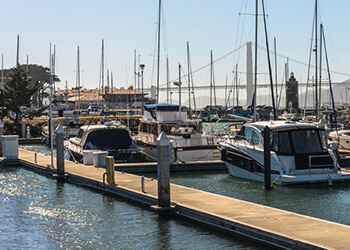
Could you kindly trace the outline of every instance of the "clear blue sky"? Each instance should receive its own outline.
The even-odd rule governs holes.
[[[4,57],[4,67],[9,68],[15,66],[16,50],[16,35],[20,34],[20,62],[25,64],[27,54],[29,58],[29,63],[49,66],[49,43],[55,44],[57,48],[56,72],[62,82],[57,85],[62,89],[67,79],[69,88],[76,85],[77,46],[80,46],[81,84],[86,88],[98,88],[101,52],[101,39],[105,40],[105,67],[113,72],[114,84],[118,87],[134,84],[133,65],[134,48],[145,65],[145,86],[155,85],[154,56],[154,49],[156,45],[156,27],[158,11],[158,0],[118,0],[34,0],[30,1],[26,0],[7,1],[2,0],[0,17],[2,30],[0,38],[0,52]],[[186,51],[186,41],[190,42],[192,65],[193,70],[209,63],[211,49],[215,59],[233,50],[248,41],[254,41],[254,16],[240,15],[239,13],[255,13],[255,0],[219,0],[215,1],[183,0],[172,1],[162,0],[163,14],[162,62],[166,53],[169,57],[171,79],[176,78],[178,62],[182,64],[187,74]],[[265,0],[268,17],[268,26],[270,46],[273,50],[273,37],[277,38],[277,52],[292,58],[307,63],[308,58],[314,9],[314,0]],[[319,0],[319,16],[325,27],[331,69],[338,72],[349,73],[350,50],[348,45],[349,37],[350,18],[348,14],[350,7],[350,1],[342,0]],[[263,18],[259,17],[259,45],[265,47],[263,32]],[[259,62],[266,63],[266,54],[259,52]],[[290,64],[291,71],[300,71],[299,66]],[[227,66],[228,73],[232,72],[233,65]],[[163,66],[161,76],[165,80],[165,71]],[[284,62],[279,58],[281,65],[277,66],[282,69]],[[306,77],[304,68],[300,77]],[[260,67],[262,72],[267,72],[266,68]],[[204,79],[199,85],[207,84]],[[165,42],[167,50],[163,50]],[[204,74],[203,78],[207,77],[208,73]]]

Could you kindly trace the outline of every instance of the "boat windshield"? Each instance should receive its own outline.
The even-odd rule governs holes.
[[[320,137],[319,131],[314,129],[304,129],[302,130],[294,130],[290,131],[278,132],[274,133],[273,138],[273,149],[281,153],[291,154],[294,153],[298,154],[323,153],[323,144]]]

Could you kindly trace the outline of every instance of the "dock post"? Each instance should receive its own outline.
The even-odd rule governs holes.
[[[63,127],[59,124],[56,129],[56,141],[57,159],[57,170],[58,180],[64,180],[65,173],[64,156],[64,146],[63,142],[64,138],[64,131]]]
[[[144,194],[145,192],[145,187],[144,183],[145,181],[145,177],[143,176],[141,176],[141,190]]]
[[[162,132],[157,139],[156,143],[157,145],[157,166],[158,188],[158,206],[165,210],[169,210],[170,206],[170,166],[169,159],[170,155],[169,152],[170,142],[164,132]]]
[[[30,139],[31,138],[30,133],[30,126],[27,126],[26,129],[27,133],[26,134],[26,139]]]
[[[270,129],[267,125],[264,129],[263,134],[264,132],[264,186],[266,190],[270,190],[272,189],[271,184],[271,154],[270,135]]]
[[[1,139],[2,135],[4,135],[4,125],[2,121],[0,119],[0,157],[2,157],[2,137]]]
[[[23,116],[22,121],[22,125],[21,123],[22,128],[21,133],[22,131],[21,138],[26,138],[26,126],[25,119]]]
[[[106,168],[107,178],[107,182],[110,184],[115,184],[115,174],[114,157],[112,156],[106,156],[105,159]]]

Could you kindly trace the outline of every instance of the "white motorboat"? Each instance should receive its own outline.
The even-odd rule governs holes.
[[[59,118],[53,118],[53,127],[54,127],[52,136],[53,142],[54,147],[56,143],[56,134],[55,129],[60,123],[63,128],[64,130],[64,138],[67,139],[77,136],[78,133],[80,129],[80,127],[84,125],[84,122],[81,121],[77,119],[70,119],[62,117],[57,117]],[[49,133],[49,125],[46,125],[42,127],[42,136],[44,139],[47,145],[50,145],[49,140],[50,142]]]
[[[108,152],[109,155],[114,157],[115,162],[119,163],[134,162],[143,162],[145,158],[136,145],[135,141],[131,138],[129,129],[125,126],[112,122],[106,122],[105,124],[95,125],[87,125],[80,127],[80,129],[77,136],[69,139],[65,141],[65,146],[70,153],[72,159],[78,162],[83,161],[84,151],[92,151],[99,152],[103,151]]]
[[[324,130],[320,128],[315,124],[303,123],[288,121],[269,121],[265,122],[246,123],[235,137],[219,143],[219,148],[221,151],[222,157],[231,175],[241,178],[264,182],[264,144],[263,131],[266,126],[270,128],[271,132],[271,179],[277,184],[285,185],[290,184],[312,183],[325,182],[331,183],[350,179],[350,173],[341,169],[332,150],[327,149]]]
[[[348,129],[343,129],[345,130],[333,131],[328,134],[328,136],[329,138],[338,145],[340,149],[343,149],[350,150],[350,130]]]
[[[197,161],[220,160],[220,153],[217,147],[217,137],[214,135],[205,133],[201,133],[202,129],[202,123],[200,119],[195,119],[193,120],[187,119],[187,112],[183,110],[179,111],[179,105],[162,103],[160,104],[144,105],[145,109],[143,117],[140,120],[140,124],[138,134],[134,138],[138,146],[144,150],[151,160],[157,160],[157,151],[156,140],[162,131],[166,134],[172,145],[172,153],[173,161],[185,162],[190,161]]]

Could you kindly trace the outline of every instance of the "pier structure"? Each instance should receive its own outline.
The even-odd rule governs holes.
[[[214,228],[222,231],[229,235],[233,235],[265,245],[276,248],[291,249],[347,249],[350,244],[350,226],[340,224],[257,204],[173,184],[170,184],[171,195],[170,214],[173,216],[188,219]],[[150,208],[158,203],[158,184],[156,180],[119,171],[115,172],[116,184],[105,183],[103,177],[107,169],[65,161],[65,177],[66,181],[131,200]],[[25,167],[50,176],[57,171],[47,167],[50,162],[50,156],[39,154],[36,164],[34,161],[36,153],[19,148],[19,164]]]

